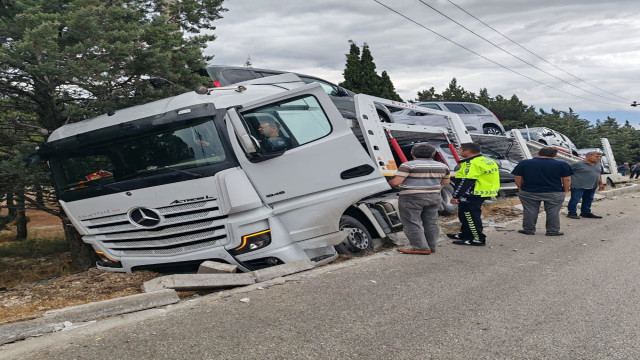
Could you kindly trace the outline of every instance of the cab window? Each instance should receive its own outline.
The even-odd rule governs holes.
[[[310,95],[304,97],[285,101],[252,110],[242,114],[252,136],[256,139],[261,153],[269,153],[286,151],[322,138],[331,133],[331,125],[329,121],[316,98]]]
[[[300,77],[300,78],[304,83],[309,84],[318,83],[328,95],[333,96],[337,96],[338,92],[336,88],[331,84],[325,82],[318,79],[311,78],[305,77]]]

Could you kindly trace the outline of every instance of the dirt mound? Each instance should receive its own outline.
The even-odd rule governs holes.
[[[51,278],[29,283],[23,283],[14,287],[2,289],[0,293],[0,324],[10,322],[34,318],[49,310],[141,293],[141,284],[159,275],[155,272],[147,271],[139,271],[129,274],[106,272],[93,268],[84,272],[67,275],[55,275]],[[40,265],[64,260],[66,255],[53,257],[40,262]]]

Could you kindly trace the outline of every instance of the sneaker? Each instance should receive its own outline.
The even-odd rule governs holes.
[[[518,230],[518,233],[529,235],[534,235],[535,233],[536,232],[524,230]]]
[[[576,214],[569,214],[568,213],[567,218],[574,219],[581,219],[581,217]]]
[[[552,233],[548,233],[548,232],[544,235],[549,236],[562,236],[565,234],[562,232]]]
[[[592,213],[588,213],[584,214],[581,214],[581,217],[585,218],[589,218],[598,219],[602,218],[602,216],[599,216]]]
[[[451,243],[458,245],[477,246],[485,246],[486,244],[487,243],[477,240],[456,240],[458,241],[454,241]]]
[[[459,240],[468,240],[463,238],[459,235],[461,234],[446,234],[450,239]]]

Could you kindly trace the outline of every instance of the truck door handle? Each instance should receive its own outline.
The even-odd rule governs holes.
[[[365,176],[370,174],[375,170],[373,166],[366,164],[358,166],[348,169],[342,172],[341,171],[340,177],[344,180],[358,177]]]

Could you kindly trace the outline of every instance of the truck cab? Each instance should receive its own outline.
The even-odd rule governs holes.
[[[84,121],[64,126],[54,131],[36,154],[48,161],[61,206],[86,243],[92,245],[100,258],[98,267],[106,270],[124,272],[155,266],[212,260],[235,264],[245,271],[305,259],[323,263],[337,258],[334,246],[340,244],[346,236],[339,224],[342,214],[358,200],[390,189],[387,182],[355,137],[339,112],[319,84],[305,85],[292,73],[241,86],[193,92],[117,111]],[[273,139],[261,129],[262,124],[274,126],[285,145],[280,147],[269,146]]]

